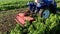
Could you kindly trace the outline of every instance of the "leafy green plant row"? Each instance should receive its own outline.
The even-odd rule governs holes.
[[[0,4],[0,10],[5,10],[14,9],[27,7],[26,5],[28,4],[26,3],[33,0],[21,0],[17,1],[17,0],[15,1],[17,2],[13,2],[16,0],[10,2],[9,3],[5,3],[5,5],[2,1],[3,4]]]
[[[0,6],[0,10],[4,10],[13,9],[17,8],[26,7],[26,4],[27,2],[22,3],[24,2],[17,3],[19,2],[15,3],[3,5]]]
[[[60,15],[57,14],[53,15],[55,14],[51,14],[49,18],[45,19],[38,16],[34,18],[36,18],[36,21],[35,21],[31,23],[30,23],[27,21],[24,27],[22,27],[18,24],[17,23],[15,28],[11,30],[10,34],[56,34],[58,30],[58,34],[59,34],[59,32],[60,28],[59,30],[60,26],[59,28],[60,22]]]
[[[24,1],[22,2],[26,1],[24,2],[32,1],[34,0],[0,0],[0,5],[11,3],[19,2]]]

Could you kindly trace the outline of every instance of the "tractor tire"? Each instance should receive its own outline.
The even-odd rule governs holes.
[[[39,14],[41,17],[45,18],[45,19],[49,17],[51,12],[50,9],[40,9]]]

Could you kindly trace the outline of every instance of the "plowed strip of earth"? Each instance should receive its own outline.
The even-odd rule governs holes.
[[[2,34],[6,33],[4,32],[9,32],[10,30],[10,29],[14,28],[16,23],[15,20],[14,20],[17,13],[22,12],[26,10],[26,8],[22,8],[20,9],[10,10],[4,11],[0,11],[0,32],[2,32]]]

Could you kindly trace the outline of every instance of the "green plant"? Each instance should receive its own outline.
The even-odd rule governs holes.
[[[27,20],[27,23],[26,23],[24,28],[22,27],[17,24],[19,26],[17,26],[12,30],[14,31],[10,33],[13,34],[13,32],[17,32],[15,34],[21,33],[21,34],[25,33],[28,34],[46,34],[44,33],[49,34],[50,34],[52,29],[58,25],[60,20],[60,16],[56,14],[51,14],[49,18],[45,19],[38,16],[37,18],[36,16],[36,21],[34,21],[31,23],[30,24]],[[22,28],[22,30],[20,29]],[[56,33],[55,31],[54,33]],[[16,30],[18,31],[15,31]],[[24,31],[25,31],[26,32],[24,32]]]

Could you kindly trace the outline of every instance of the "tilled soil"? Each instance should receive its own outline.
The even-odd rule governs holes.
[[[11,29],[15,27],[16,23],[16,21],[14,20],[17,13],[24,11],[26,10],[23,8],[21,9],[10,10],[4,11],[0,11],[0,32],[2,32],[2,34],[6,33],[4,32],[9,32]]]

